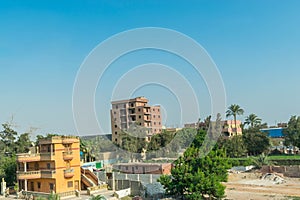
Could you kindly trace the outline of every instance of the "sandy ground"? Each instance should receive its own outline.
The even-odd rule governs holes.
[[[266,179],[262,179],[262,174],[257,172],[253,172],[251,173],[241,173],[237,174],[231,173],[229,174],[229,178],[227,183],[225,183],[226,187],[226,199],[239,200],[279,200],[283,200],[294,199],[291,197],[300,197],[300,178],[291,178],[283,177],[283,183],[279,183],[273,180]]]

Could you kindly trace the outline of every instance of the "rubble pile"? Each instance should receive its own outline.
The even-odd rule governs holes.
[[[262,176],[262,180],[274,182],[272,183],[276,184],[282,184],[286,182],[283,178],[273,173],[268,173]]]

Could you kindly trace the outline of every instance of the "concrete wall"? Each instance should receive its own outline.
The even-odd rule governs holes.
[[[264,173],[272,173],[274,172],[282,174],[287,177],[289,177],[300,178],[300,167],[299,165],[295,165],[293,166],[264,166],[261,168],[261,172]]]

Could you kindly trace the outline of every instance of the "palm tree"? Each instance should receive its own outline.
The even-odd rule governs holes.
[[[254,114],[250,114],[250,115],[246,117],[245,122],[244,124],[252,126],[250,127],[252,128],[256,126],[261,124],[261,120],[262,119],[258,118],[258,116]]]
[[[228,117],[233,116],[234,118],[235,126],[235,130],[237,136],[237,121],[236,119],[237,115],[243,115],[244,111],[240,106],[236,104],[233,104],[229,106],[227,111],[226,112],[226,117]]]

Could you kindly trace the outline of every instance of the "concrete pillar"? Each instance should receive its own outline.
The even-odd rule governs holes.
[[[112,172],[112,190],[115,191],[115,174],[116,173]]]
[[[1,195],[5,196],[6,186],[6,181],[5,183],[4,178],[2,178],[1,187]]]
[[[27,191],[27,179],[25,179],[24,182],[24,190]],[[24,172],[27,172],[27,164],[28,163],[24,162]]]
[[[153,181],[153,177],[151,173],[149,177],[150,177],[150,183],[154,182]]]

